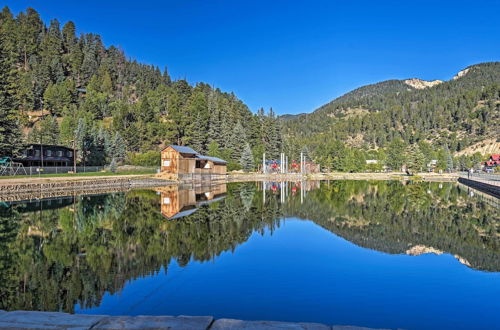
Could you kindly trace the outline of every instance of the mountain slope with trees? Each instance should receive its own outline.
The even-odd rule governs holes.
[[[461,167],[469,165],[470,159],[452,159],[452,155],[472,144],[492,137],[496,139],[500,134],[500,62],[478,64],[468,67],[452,79],[427,88],[415,88],[403,80],[391,80],[361,87],[338,98],[311,113],[283,120],[284,134],[288,151],[306,149],[310,157],[321,163],[324,167],[349,171],[364,167],[364,159],[377,159],[393,168],[398,168],[405,164],[416,169],[423,169],[425,164],[432,159],[440,160],[441,169]],[[416,160],[417,164],[410,164]]]
[[[14,17],[6,6],[0,14],[0,145],[0,156],[15,156],[24,143],[62,144],[70,147],[75,139],[81,160],[88,165],[102,165],[124,160],[126,155],[140,163],[159,164],[159,149],[167,144],[189,145],[199,152],[206,153],[228,159],[230,168],[239,168],[241,161],[250,162],[245,144],[241,145],[240,140],[247,141],[253,155],[259,158],[263,151],[276,158],[281,148],[281,137],[278,119],[271,109],[266,115],[262,109],[254,115],[246,105],[232,93],[227,93],[201,82],[193,86],[184,80],[173,81],[167,71],[127,58],[122,50],[114,46],[106,47],[98,34],[86,33],[78,36],[75,24],[70,21],[61,27],[57,19],[52,19],[47,27],[36,11],[30,8]]]

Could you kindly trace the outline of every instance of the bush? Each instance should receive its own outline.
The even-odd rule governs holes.
[[[238,163],[233,161],[229,161],[227,164],[227,171],[240,170],[242,169],[242,166]]]
[[[141,153],[129,153],[127,156],[127,163],[131,165],[142,166],[160,166],[161,160],[161,153],[157,151],[147,151],[149,152]]]

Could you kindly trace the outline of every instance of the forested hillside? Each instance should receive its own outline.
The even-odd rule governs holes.
[[[453,159],[452,155],[470,145],[488,138],[500,138],[500,62],[476,64],[463,70],[448,82],[426,82],[412,79],[423,84],[418,88],[413,87],[409,80],[390,80],[362,87],[346,94],[321,107],[312,113],[290,118],[283,120],[284,130],[288,150],[305,149],[312,158],[329,168],[352,171],[364,167],[365,159],[378,159],[380,164],[386,164],[393,168],[397,168],[404,164],[419,170],[432,159],[440,160],[440,168],[449,169],[471,165],[471,159]]]
[[[28,9],[15,17],[6,6],[0,14],[0,155],[15,156],[24,143],[62,144],[70,147],[74,139],[80,152],[80,161],[90,165],[101,165],[133,159],[140,163],[154,163],[160,157],[157,151],[167,144],[189,145],[198,151],[230,160],[230,168],[254,167],[253,154],[259,160],[263,151],[276,158],[282,147],[280,128],[277,118],[272,111],[265,115],[262,109],[256,114],[252,114],[248,107],[233,94],[224,92],[205,83],[197,83],[194,87],[184,80],[172,81],[166,69],[162,71],[157,67],[139,63],[126,57],[122,50],[113,46],[106,47],[98,34],[87,33],[78,35],[75,24],[70,21],[61,27],[57,19],[52,19],[47,27],[34,9]]]

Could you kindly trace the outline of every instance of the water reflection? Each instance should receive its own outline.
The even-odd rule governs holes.
[[[227,190],[226,184],[218,184],[216,185],[188,187],[176,186],[168,186],[155,189],[161,196],[161,212],[166,218],[171,220],[181,218],[192,214],[198,210],[198,206],[213,203],[225,198]]]
[[[451,183],[416,183],[352,181],[304,182],[265,182],[239,183],[206,187],[187,187],[172,186],[149,190],[137,190],[119,193],[71,197],[51,200],[4,203],[0,208],[0,309],[21,309],[74,311],[75,303],[84,308],[99,306],[105,293],[114,293],[122,289],[127,281],[169,270],[172,260],[182,267],[193,261],[212,261],[224,251],[232,251],[241,244],[245,243],[252,234],[277,231],[283,218],[306,219],[359,246],[392,254],[420,255],[424,253],[451,254],[468,268],[496,272],[500,271],[500,253],[498,208],[482,200],[469,196],[468,192]]]

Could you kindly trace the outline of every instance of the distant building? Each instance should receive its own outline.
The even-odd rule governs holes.
[[[487,168],[491,168],[500,167],[500,154],[494,154],[492,155],[491,155],[488,161],[484,162],[485,167]]]
[[[21,151],[21,156],[14,159],[15,162],[21,163],[25,166],[30,166],[37,167],[42,166],[42,160],[44,167],[52,167],[56,166],[60,167],[67,166],[65,167],[73,166],[74,158],[74,153],[73,149],[62,146],[52,145],[28,144]]]
[[[170,145],[161,151],[161,172],[177,175],[181,178],[186,175],[192,175],[196,174],[203,175],[225,175],[227,171],[227,163],[226,161],[216,157],[205,156],[200,154],[191,148],[184,146]]]
[[[436,160],[432,160],[427,164],[427,169],[428,167],[429,171],[434,171],[437,166],[438,161]]]
[[[370,160],[366,160],[366,163],[367,165],[372,164],[378,164],[378,160],[374,159],[368,159]]]

